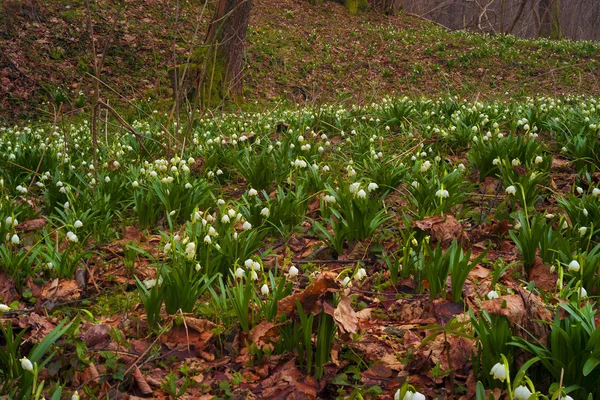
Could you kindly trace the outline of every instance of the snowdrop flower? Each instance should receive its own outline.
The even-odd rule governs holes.
[[[208,230],[208,234],[211,236],[216,236],[218,235],[215,229],[213,228],[215,227],[210,226]]]
[[[233,209],[229,209],[227,212],[227,213],[230,218],[234,218],[236,215],[236,211]]]
[[[584,236],[585,235],[587,231],[587,227],[581,227],[580,226],[579,231],[580,236]]]
[[[579,187],[577,187],[576,190],[578,194],[583,194],[584,191],[583,188]]]
[[[26,357],[23,358],[19,360],[23,369],[26,371],[33,371],[34,368],[32,362]]]
[[[543,162],[543,158],[540,156],[536,156],[534,162],[535,164],[539,164],[539,163]]]
[[[217,200],[217,204],[220,205],[224,205],[225,203],[225,201],[224,200],[220,198],[220,199]]]
[[[167,253],[171,251],[172,247],[170,242],[169,242],[165,244],[164,249],[163,249],[165,253]]]
[[[238,278],[241,278],[245,276],[245,272],[242,268],[238,267],[235,272],[235,276]]]
[[[327,172],[331,171],[330,170],[330,167],[328,165],[324,165],[322,168],[322,171]]]
[[[198,273],[201,269],[201,264],[199,263],[198,262],[195,266],[196,273],[197,271]]]
[[[267,295],[269,294],[269,288],[267,284],[263,284],[261,288],[261,293],[266,296]]]
[[[350,277],[346,276],[342,281],[342,286],[347,286],[351,285],[351,281]]]
[[[525,386],[520,385],[516,388],[514,392],[515,399],[520,400],[527,400],[532,394],[532,392]]]
[[[581,268],[580,265],[577,260],[573,260],[569,263],[568,268],[569,271],[578,272],[580,269]]]
[[[242,226],[243,231],[244,230],[248,230],[252,228],[251,222],[250,224],[248,221],[245,221]]]
[[[248,191],[248,195],[251,196],[255,196],[259,193],[253,188],[252,188]]]
[[[514,158],[511,162],[514,167],[515,165],[515,167],[520,165],[521,163],[519,159],[517,157],[515,160]]]
[[[449,197],[449,193],[448,191],[444,189],[439,189],[441,190],[436,191],[435,196],[442,198],[447,198]]]
[[[426,172],[431,166],[432,165],[430,161],[426,160],[421,166],[421,172]]]
[[[259,270],[260,270],[261,265],[260,264],[258,261],[253,261],[252,266],[251,268],[256,271]]]
[[[108,176],[107,175],[104,179],[105,182],[108,183],[111,181],[110,177]]]
[[[139,182],[136,180],[135,179],[132,183],[132,187],[136,188],[139,187]]]
[[[9,217],[6,218],[5,221],[6,224],[12,227],[14,227],[15,224],[16,226],[16,220],[9,216]]]
[[[80,398],[78,394],[78,391],[75,391],[72,396],[71,399],[72,400],[80,400]]]
[[[355,176],[356,174],[356,172],[353,167],[349,167],[347,171],[348,176],[351,177]]]
[[[230,221],[230,219],[228,215],[226,214],[222,216],[221,221],[223,223],[229,223]]]
[[[372,182],[368,185],[367,189],[369,193],[373,191],[374,190],[378,189],[379,187],[376,183]]]
[[[493,290],[489,292],[488,293],[486,297],[490,300],[494,299],[499,298],[499,296],[497,292]]]
[[[15,244],[19,244],[20,243],[20,239],[18,235],[16,234],[14,234],[11,238],[11,243]]]
[[[508,195],[514,195],[516,194],[516,190],[515,186],[511,185],[505,189],[505,190]]]
[[[598,197],[596,196],[600,195],[600,189],[596,188],[595,187],[592,191],[592,195]]]
[[[419,187],[419,183],[417,181],[413,181],[411,184],[414,188],[418,188]]]
[[[212,240],[210,236],[210,235],[206,235],[204,238],[204,243],[209,244],[213,243],[212,242]]]
[[[362,189],[361,189],[356,193],[356,197],[361,198],[366,198],[366,192]]]
[[[492,368],[490,373],[494,378],[504,382],[506,378],[506,370],[503,364],[499,363],[496,363]]]
[[[76,220],[73,226],[77,229],[82,227],[83,225],[83,224],[80,220]]]
[[[417,392],[407,391],[403,399],[404,400],[425,400],[426,398],[424,395],[419,392]],[[397,391],[399,397],[399,390],[398,392]]]
[[[299,272],[298,268],[293,265],[289,268],[288,275],[291,278],[293,278],[297,276]]]
[[[64,209],[68,209],[70,208],[70,204],[68,201],[63,204]]]
[[[16,188],[17,191],[23,194],[27,193],[27,188],[24,187],[20,185],[19,184]]]
[[[251,279],[254,281],[258,280],[258,275],[256,271],[252,270],[251,273]]]
[[[501,162],[501,161],[499,157],[498,157],[496,158],[492,161],[493,166],[494,165],[499,165],[497,164]]]
[[[562,400],[574,400],[571,396],[567,395],[563,397],[562,396]]]
[[[219,168],[216,172],[216,175],[219,176],[223,174],[223,171],[220,169]]]
[[[327,203],[334,203],[336,202],[336,198],[332,195],[325,195],[323,199],[324,202]]]
[[[252,268],[254,261],[251,259],[246,259],[244,263],[245,267],[249,269]]]
[[[192,184],[188,182],[183,186],[187,189],[191,189],[192,188]]]
[[[270,214],[270,210],[266,207],[265,207],[261,210],[260,214],[265,217],[268,218]]]
[[[8,305],[1,303],[0,304],[0,313],[4,313],[10,310],[10,307]]]
[[[192,260],[195,257],[196,253],[196,244],[193,242],[189,242],[186,247],[185,252],[186,257],[188,260]]]
[[[580,287],[577,292],[581,300],[582,299],[587,298],[587,292],[585,288],[584,287]]]
[[[350,185],[349,188],[350,193],[354,193],[353,194],[357,193],[360,187],[360,183],[359,182],[355,182]]]
[[[359,268],[354,277],[355,279],[360,281],[361,280],[365,278],[367,274],[365,268]]]

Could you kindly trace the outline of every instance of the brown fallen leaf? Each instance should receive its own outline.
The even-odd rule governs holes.
[[[331,315],[340,328],[344,331],[348,333],[356,333],[357,327],[358,319],[351,305],[351,301],[349,297],[344,297],[338,304],[334,311],[331,306],[325,308],[325,312]],[[328,306],[327,302],[325,305]]]
[[[137,365],[134,367],[133,376],[134,380],[136,383],[142,394],[146,396],[152,394],[153,390],[152,390],[138,366]]]
[[[78,284],[75,280],[59,279],[55,279],[49,283],[43,288],[42,293],[42,299],[50,299],[54,302],[66,301],[78,299],[81,295],[81,290]]]
[[[38,230],[42,228],[46,223],[46,219],[44,218],[38,218],[30,220],[29,220],[22,222],[15,226],[15,229],[20,232],[28,232]]]
[[[445,216],[431,217],[418,221],[414,221],[414,226],[424,231],[430,232],[431,237],[434,241],[438,241],[444,244],[447,243],[460,236],[463,228],[453,215],[445,215]]]
[[[554,289],[556,284],[557,278],[557,273],[552,274],[549,267],[545,265],[540,257],[536,257],[534,264],[529,270],[529,274],[528,277],[530,281],[534,281],[537,287],[541,288],[545,291],[550,291]]]
[[[322,300],[326,294],[336,291],[339,287],[334,274],[328,274],[324,273],[317,279],[310,284],[305,290],[286,297],[280,300],[278,306],[278,316],[285,315],[289,317],[296,312],[297,308],[296,302],[299,302],[306,314],[322,312]]]
[[[517,324],[522,325],[526,314],[525,310],[525,306],[520,295],[514,294],[516,295],[506,295],[495,299],[482,302],[481,308],[489,313],[493,315],[501,315],[506,317],[511,324]]]

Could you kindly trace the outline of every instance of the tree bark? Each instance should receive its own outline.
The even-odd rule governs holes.
[[[215,12],[203,45],[194,51],[189,64],[181,66],[172,74],[173,83],[179,101],[184,95],[188,100],[193,101],[203,109],[219,106],[226,100],[237,102],[243,101],[242,82],[243,60],[246,36],[252,4],[252,0],[216,0]]]

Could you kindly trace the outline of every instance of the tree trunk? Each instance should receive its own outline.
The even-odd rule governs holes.
[[[560,4],[559,0],[540,0],[539,5],[539,14],[541,22],[540,25],[540,36],[555,39],[560,39],[562,35],[560,27]]]
[[[237,102],[243,101],[242,84],[242,76],[244,48],[246,36],[252,4],[252,0],[216,0],[215,12],[203,45],[194,51],[189,64],[181,66],[171,75],[178,99],[181,100],[184,96],[189,100],[194,102],[203,109],[219,106],[226,100]]]
[[[358,13],[358,11],[366,9],[368,6],[368,0],[345,0],[345,5],[348,11],[353,15]]]

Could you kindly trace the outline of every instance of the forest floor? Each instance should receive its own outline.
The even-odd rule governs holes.
[[[600,293],[600,141],[600,44],[485,36],[448,30],[413,17],[368,11],[352,17],[335,1],[313,8],[305,0],[255,1],[249,32],[244,74],[245,104],[227,107],[230,112],[179,124],[173,115],[168,70],[184,61],[202,37],[211,14],[201,1],[174,2],[167,0],[110,2],[61,1],[4,1],[0,15],[0,304],[0,396],[35,399],[35,387],[47,398],[80,398],[297,399],[411,399],[409,391],[440,399],[512,398],[519,384],[540,396],[584,399],[600,395],[600,317],[595,300]],[[96,155],[87,115],[93,84],[89,21],[100,53],[105,52],[101,95],[123,115],[122,121],[101,114]],[[499,362],[511,381],[497,379]]]

